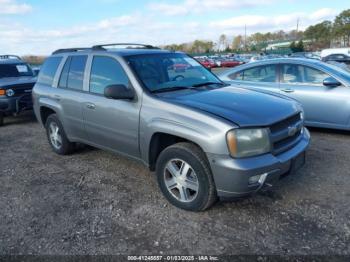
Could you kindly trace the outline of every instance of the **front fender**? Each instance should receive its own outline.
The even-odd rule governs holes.
[[[228,154],[228,151],[226,143],[226,130],[222,129],[206,124],[197,125],[185,124],[178,121],[171,120],[163,118],[154,118],[143,127],[140,136],[140,149],[143,160],[147,163],[149,163],[149,155],[152,138],[155,134],[160,133],[167,134],[179,137],[192,142],[198,145],[204,152],[209,153]]]

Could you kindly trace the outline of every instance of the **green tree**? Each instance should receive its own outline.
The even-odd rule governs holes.
[[[296,48],[297,52],[301,52],[305,51],[304,48],[304,44],[302,40],[298,40],[300,41],[296,44]]]
[[[344,46],[349,46],[350,44],[350,9],[347,9],[342,12],[335,18],[334,25],[334,35],[339,38],[342,39]]]
[[[332,26],[333,26],[331,21],[323,21],[323,22],[310,26],[305,30],[304,35],[305,38],[311,40],[313,49],[319,49],[326,48],[330,47],[330,45],[332,37]]]
[[[296,49],[296,45],[295,41],[292,41],[290,45],[290,50],[291,48],[292,52],[297,52]]]

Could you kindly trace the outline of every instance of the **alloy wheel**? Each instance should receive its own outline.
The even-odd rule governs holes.
[[[166,165],[164,171],[164,179],[166,187],[172,196],[178,200],[182,202],[190,202],[194,200],[198,195],[199,185],[197,176],[190,164],[185,161],[178,159],[171,159]]]
[[[51,143],[58,151],[61,148],[62,144],[62,136],[61,136],[59,127],[56,122],[51,122],[49,126],[49,135]]]

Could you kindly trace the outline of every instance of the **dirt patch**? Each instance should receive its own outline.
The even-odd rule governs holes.
[[[162,252],[166,254],[326,254],[350,254],[350,168],[350,133],[312,129],[312,143],[307,155],[307,165],[296,174],[282,180],[276,188],[253,197],[233,202],[218,203],[208,211],[200,213],[185,212],[168,204],[158,189],[154,175],[139,163],[110,153],[95,149],[82,149],[70,156],[58,156],[52,152],[46,140],[45,132],[30,113],[18,118],[6,119],[6,125],[0,128],[0,211],[0,254],[153,254]]]

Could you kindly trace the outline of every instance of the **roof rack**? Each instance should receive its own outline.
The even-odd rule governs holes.
[[[112,43],[114,44],[110,44],[96,45],[91,48],[94,50],[106,50],[105,46],[106,47],[115,46],[124,46],[128,49],[160,49],[160,48],[150,45],[143,44],[129,43]]]
[[[125,46],[126,49],[160,49],[160,48],[150,45],[143,44],[129,43],[115,43],[111,44],[95,45],[93,47],[89,48],[75,48],[59,49],[53,52],[52,55],[63,53],[72,52],[76,52],[88,50],[99,50],[104,51],[108,50],[104,47],[123,46]]]
[[[77,52],[87,50],[91,50],[91,48],[69,48],[65,49],[59,49],[53,52],[52,55],[63,53],[72,52]]]
[[[21,57],[20,57],[16,55],[0,55],[0,60],[15,59],[22,60]]]

